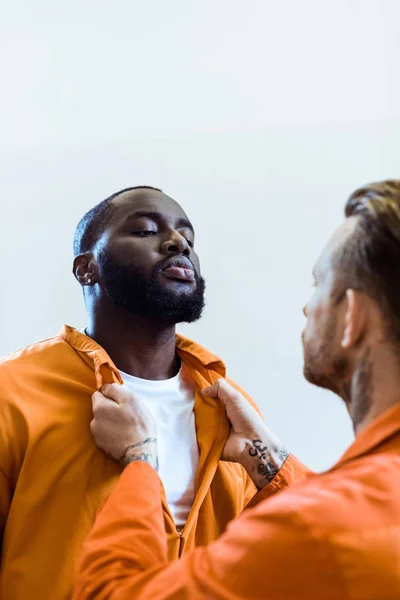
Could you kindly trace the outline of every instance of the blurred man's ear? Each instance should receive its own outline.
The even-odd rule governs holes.
[[[345,298],[346,306],[344,329],[341,344],[342,348],[347,349],[357,344],[363,333],[365,325],[365,320],[366,316],[365,309],[365,300],[364,296],[361,292],[351,289],[347,289]]]

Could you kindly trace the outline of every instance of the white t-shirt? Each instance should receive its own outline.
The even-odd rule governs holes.
[[[199,452],[195,427],[194,410],[195,383],[186,367],[182,365],[180,372],[174,377],[167,380],[146,380],[138,378],[120,371],[124,383],[137,395],[143,399],[152,412],[157,424],[157,431],[159,466],[159,475],[164,486],[169,507],[177,527],[182,527],[185,523],[194,500],[195,490],[195,481],[199,459]]]

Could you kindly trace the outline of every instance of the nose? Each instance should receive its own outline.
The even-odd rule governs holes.
[[[169,238],[162,243],[162,252],[167,255],[172,254],[172,255],[181,254],[185,256],[190,256],[190,247],[186,238],[182,236],[179,232],[173,230],[168,237]]]
[[[307,318],[308,314],[308,303],[304,305],[303,309],[303,313],[306,318]]]

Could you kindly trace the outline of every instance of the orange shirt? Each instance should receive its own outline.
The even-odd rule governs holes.
[[[398,600],[400,596],[400,404],[362,432],[340,461],[329,471],[321,475],[310,475],[307,479],[268,499],[268,487],[254,498],[254,507],[246,510],[216,542],[204,548],[199,548],[173,563],[168,563],[160,499],[160,483],[156,472],[146,463],[133,463],[126,468],[116,488],[102,510],[86,543],[74,600],[176,600],[180,599],[201,600]]]
[[[103,383],[122,382],[118,370],[104,350],[91,339],[67,326],[56,337],[25,348],[0,361],[0,533],[3,537],[0,578],[0,598],[7,600],[64,600],[70,598],[78,559],[83,542],[92,527],[98,509],[110,493],[118,480],[122,468],[96,448],[89,426],[92,416],[91,396]],[[209,543],[222,533],[231,519],[238,515],[254,493],[254,487],[244,470],[236,464],[218,462],[229,431],[228,423],[222,406],[217,401],[201,397],[200,389],[225,375],[225,366],[218,358],[191,341],[177,336],[177,348],[182,360],[191,372],[196,382],[195,419],[200,458],[196,482],[196,497],[185,527],[181,535],[177,532],[162,490],[162,521],[167,534],[168,558],[173,559],[195,546]],[[288,483],[302,475],[305,469],[292,457],[285,471]],[[160,503],[160,490],[157,486],[157,502]]]

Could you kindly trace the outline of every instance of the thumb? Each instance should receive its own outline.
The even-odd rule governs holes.
[[[218,396],[219,382],[220,380],[215,381],[211,386],[204,388],[201,390],[201,394],[207,397],[213,398],[217,398]]]
[[[213,384],[207,388],[202,389],[202,394],[206,396],[206,397],[217,398],[224,404],[225,408],[230,404],[238,401],[242,396],[231,386],[228,383],[225,379],[220,378]]]

